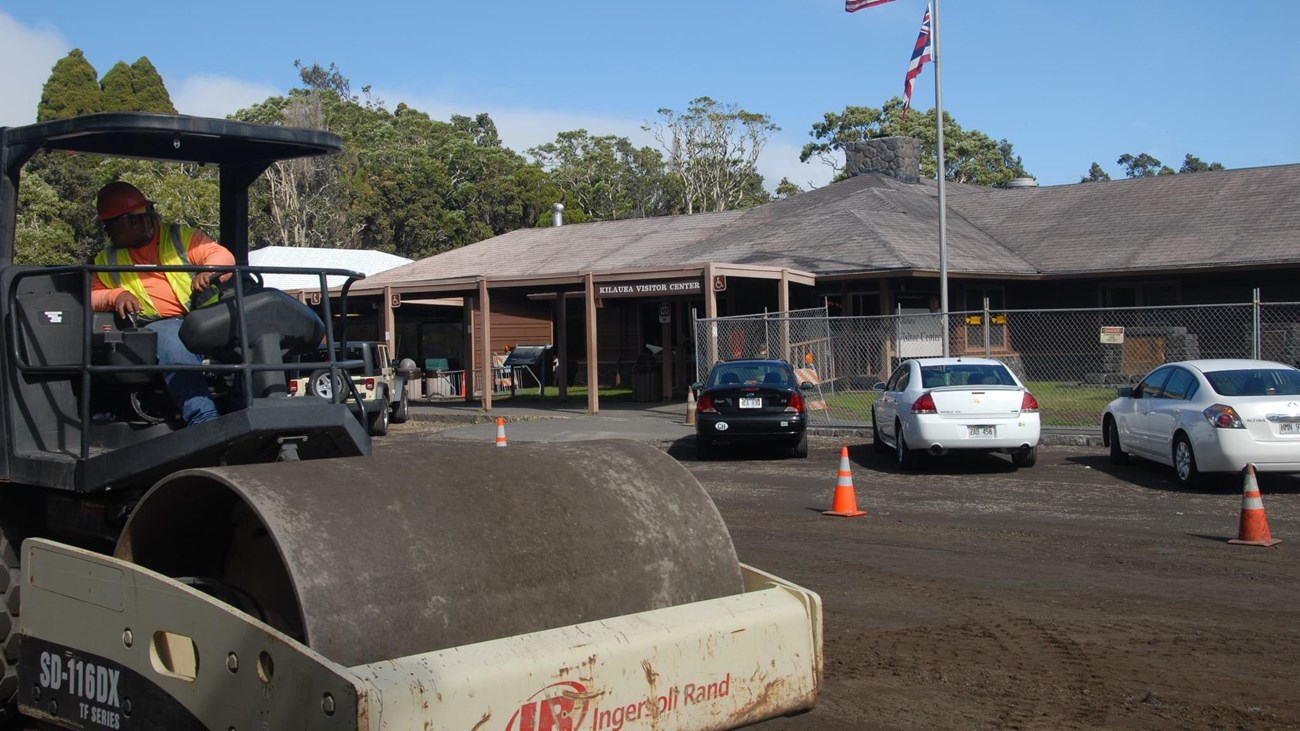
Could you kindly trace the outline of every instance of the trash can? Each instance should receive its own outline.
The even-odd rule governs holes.
[[[658,364],[652,354],[644,353],[638,356],[634,367],[633,382],[633,400],[639,402],[662,401],[662,378]]]

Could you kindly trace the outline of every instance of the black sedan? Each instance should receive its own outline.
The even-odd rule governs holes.
[[[765,443],[787,446],[795,457],[806,458],[808,447],[806,431],[807,417],[805,399],[800,391],[813,388],[811,383],[800,384],[790,364],[780,360],[732,360],[715,363],[704,383],[694,385],[698,393],[696,409],[696,434],[697,456],[701,459],[710,459],[717,445]]]

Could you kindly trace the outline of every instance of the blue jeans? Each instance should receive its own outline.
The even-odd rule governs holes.
[[[188,425],[192,425],[216,419],[219,414],[210,396],[206,375],[198,371],[164,372],[164,380],[168,391]],[[201,357],[189,351],[179,338],[179,330],[183,320],[179,316],[147,323],[146,327],[157,333],[157,357],[159,364],[201,364]]]

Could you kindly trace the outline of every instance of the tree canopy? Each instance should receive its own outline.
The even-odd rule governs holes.
[[[43,90],[37,111],[37,122],[43,122],[103,111],[103,100],[97,72],[80,49],[74,49],[55,64]]]
[[[799,160],[803,163],[815,157],[833,168],[836,181],[844,178],[841,160],[846,144],[874,138],[892,136],[911,136],[922,142],[921,177],[937,178],[937,146],[936,113],[933,108],[920,115],[914,110],[903,120],[903,98],[893,96],[880,107],[847,106],[842,113],[826,112],[821,121],[813,123],[810,135],[817,141],[804,144]],[[1015,155],[1011,143],[1004,139],[998,141],[981,131],[964,129],[946,112],[943,123],[945,155],[945,180],[987,186],[1002,186],[1014,178],[1027,176],[1020,157]]]

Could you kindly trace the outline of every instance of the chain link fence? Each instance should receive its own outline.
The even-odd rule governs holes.
[[[813,424],[853,427],[870,425],[870,405],[896,365],[909,358],[942,356],[946,339],[950,357],[991,357],[1002,361],[1023,380],[1039,401],[1044,426],[1097,429],[1101,412],[1119,387],[1132,384],[1164,362],[1205,358],[1259,358],[1295,365],[1300,364],[1300,303],[1255,303],[1129,308],[983,311],[860,317],[829,317],[826,308],[696,320],[696,380],[702,382],[715,361],[724,359],[772,357],[786,360],[817,384],[810,417]]]

